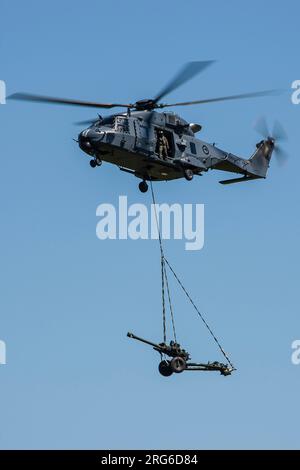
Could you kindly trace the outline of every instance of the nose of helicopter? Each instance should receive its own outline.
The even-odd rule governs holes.
[[[93,155],[94,153],[92,142],[92,138],[91,131],[90,129],[87,129],[83,131],[78,135],[78,140],[79,146],[83,151],[90,155]]]

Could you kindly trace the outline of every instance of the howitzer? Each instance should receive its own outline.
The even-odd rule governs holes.
[[[219,371],[224,376],[230,375],[234,368],[219,362],[197,363],[187,362],[190,358],[189,353],[184,349],[178,343],[171,341],[169,346],[165,343],[160,343],[158,344],[141,338],[128,331],[127,336],[149,345],[156,351],[163,355],[171,357],[171,360],[162,359],[159,365],[159,372],[164,376],[170,376],[173,372],[180,373],[185,370],[198,371]]]
[[[181,347],[177,342],[172,341],[171,340],[169,346],[165,343],[161,343],[157,344],[153,342],[149,341],[137,336],[130,332],[129,333],[128,331],[127,336],[131,338],[152,346],[154,350],[162,354],[166,355],[170,357],[181,357],[186,361],[190,359],[190,356],[188,352],[182,348]]]

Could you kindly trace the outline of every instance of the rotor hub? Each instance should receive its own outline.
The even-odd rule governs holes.
[[[133,106],[134,106],[136,110],[140,111],[147,110],[152,110],[156,108],[157,107],[157,103],[152,99],[144,99],[136,102]]]

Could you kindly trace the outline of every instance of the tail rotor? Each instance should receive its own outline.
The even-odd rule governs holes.
[[[261,135],[266,143],[266,151],[268,151],[269,147],[273,147],[275,156],[276,156],[279,163],[282,164],[287,160],[288,156],[286,152],[278,142],[284,142],[288,140],[287,135],[283,127],[280,122],[276,120],[274,123],[272,132],[270,132],[267,122],[265,117],[260,117],[254,125],[254,129]]]

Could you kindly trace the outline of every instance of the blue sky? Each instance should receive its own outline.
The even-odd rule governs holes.
[[[1,395],[0,408],[0,449],[58,448],[299,448],[299,368],[291,363],[291,342],[300,337],[299,310],[299,164],[298,129],[300,107],[292,105],[289,92],[281,96],[177,109],[186,120],[203,124],[202,138],[238,155],[249,157],[258,138],[252,126],[257,117],[265,115],[270,123],[279,118],[290,138],[285,147],[291,157],[283,167],[273,160],[267,180],[226,187],[217,184],[223,175],[214,171],[189,183],[183,180],[155,185],[158,202],[205,203],[205,247],[199,252],[184,251],[184,241],[169,241],[164,245],[171,261],[239,369],[228,379],[215,374],[183,374],[166,380],[157,373],[157,358],[153,351],[126,338],[128,329],[153,339],[161,339],[161,323],[158,246],[155,241],[101,241],[96,238],[96,206],[102,202],[117,204],[119,195],[127,195],[129,203],[150,201],[150,195],[140,194],[136,179],[107,164],[92,172],[87,159],[73,140],[80,130],[73,122],[95,116],[94,110],[9,102],[0,108],[0,154],[1,259],[0,338],[7,343],[7,366],[0,366]],[[94,1],[11,2],[1,0],[0,79],[6,82],[8,94],[23,91],[104,101],[130,101],[153,96],[185,61],[217,59],[213,67],[170,95],[169,100],[179,101],[274,88],[287,88],[300,77],[297,46],[299,42],[299,2],[289,0],[280,5],[273,2],[203,1]],[[222,359],[202,325],[178,290],[173,291],[179,338],[198,360]]]

